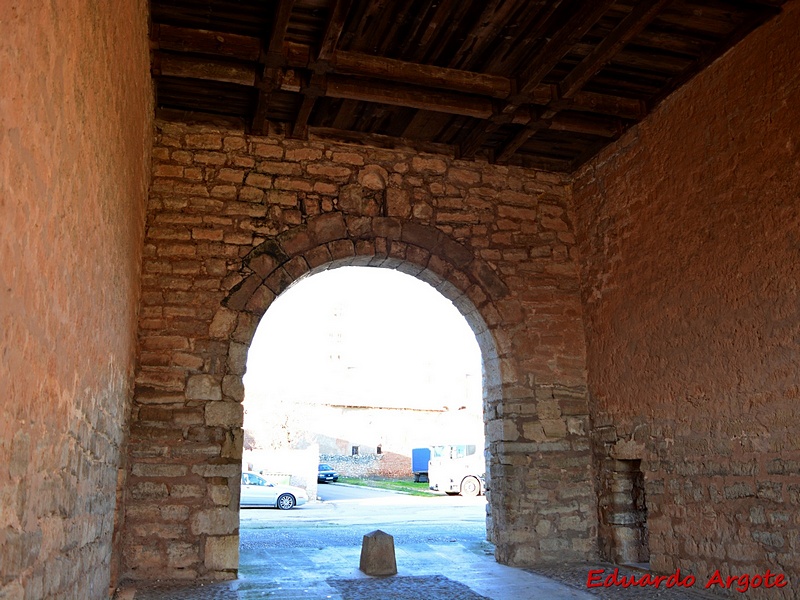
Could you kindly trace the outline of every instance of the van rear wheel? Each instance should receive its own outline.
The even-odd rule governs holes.
[[[464,479],[461,484],[461,496],[479,496],[481,492],[481,485],[477,478],[471,476]]]

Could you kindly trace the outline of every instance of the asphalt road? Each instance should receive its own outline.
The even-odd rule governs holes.
[[[325,502],[348,500],[365,500],[377,498],[385,498],[391,496],[398,496],[396,492],[360,486],[356,486],[337,483],[320,483],[318,486],[317,494],[320,499]]]
[[[379,528],[395,536],[397,543],[426,543],[455,541],[477,543],[485,539],[485,497],[467,498],[456,496],[434,496],[430,497],[412,496],[395,492],[338,484],[320,485],[320,496],[328,499],[324,501],[315,501],[288,511],[273,509],[245,509],[240,512],[240,534],[243,552],[255,545],[263,548],[284,547],[317,547],[323,544],[330,546],[343,545],[360,545],[364,534]]]

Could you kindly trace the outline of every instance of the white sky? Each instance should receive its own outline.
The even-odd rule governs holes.
[[[481,410],[481,365],[480,352],[472,330],[454,305],[431,286],[411,276],[389,269],[361,267],[344,267],[323,272],[300,281],[276,299],[262,319],[250,349],[245,379],[247,415],[252,417],[269,410],[270,400],[297,402],[441,409],[444,405],[453,410],[465,405],[472,410]]]

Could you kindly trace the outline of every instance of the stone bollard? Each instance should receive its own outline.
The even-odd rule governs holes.
[[[398,574],[397,573],[393,536],[379,530],[366,534],[363,539],[360,562],[360,570],[368,575],[375,576],[386,576]]]

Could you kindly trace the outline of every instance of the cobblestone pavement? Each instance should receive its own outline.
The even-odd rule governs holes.
[[[326,583],[336,592],[321,597],[347,600],[433,600],[437,599],[460,600],[492,600],[485,596],[479,595],[465,585],[442,576],[397,576],[385,578],[355,579],[338,580],[331,578]],[[137,590],[132,597],[136,600],[237,600],[243,598],[283,598],[285,590],[267,585],[259,584],[252,586],[242,582],[228,582],[201,586],[197,585],[190,586],[175,584],[157,585]],[[305,589],[297,597],[317,598],[311,589]]]
[[[378,578],[355,580],[328,580],[342,595],[343,600],[369,600],[394,598],[406,600],[429,600],[433,598],[448,598],[454,600],[490,600],[486,597],[478,594],[465,585],[439,575],[426,577],[416,577],[412,576],[402,577]]]

